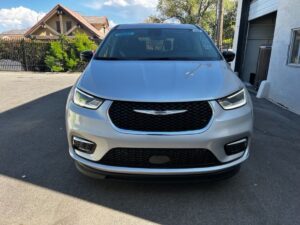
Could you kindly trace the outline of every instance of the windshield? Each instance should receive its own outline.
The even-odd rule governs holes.
[[[112,30],[96,54],[95,59],[110,60],[221,60],[222,58],[214,45],[207,35],[201,29],[196,28],[194,29],[118,29]]]

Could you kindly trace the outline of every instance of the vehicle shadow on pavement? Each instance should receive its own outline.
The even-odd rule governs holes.
[[[300,141],[299,116],[286,111],[264,100],[254,99],[256,124],[251,157],[247,163],[243,166],[240,173],[229,180],[210,183],[172,183],[168,184],[120,182],[104,180],[95,180],[81,175],[75,168],[73,161],[69,156],[66,137],[64,116],[65,104],[70,87],[51,94],[5,112],[0,115],[0,147],[0,174],[72,196],[160,224],[217,224],[219,220],[224,224],[271,224],[275,221],[279,223],[288,220],[293,224],[299,217],[297,212],[300,208],[299,200],[300,186],[299,158]]]

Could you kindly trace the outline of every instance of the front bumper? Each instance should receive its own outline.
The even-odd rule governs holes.
[[[247,105],[237,109],[226,111],[221,108],[218,103],[214,101],[210,101],[213,111],[213,118],[206,128],[198,132],[194,132],[156,134],[150,134],[138,132],[134,133],[123,132],[115,128],[111,122],[107,113],[112,101],[105,101],[99,109],[95,110],[91,110],[79,107],[69,100],[68,101],[66,111],[66,122],[69,147],[69,152],[72,158],[79,163],[93,169],[108,173],[141,175],[189,175],[215,173],[219,171],[223,171],[236,166],[245,161],[249,155],[249,148],[251,141],[253,119],[251,99]],[[157,169],[153,168],[138,168],[111,166],[100,164],[97,162],[111,149],[120,147],[129,148],[202,148],[210,150],[214,155],[222,164],[217,166],[197,168]],[[93,154],[89,154],[73,149],[72,144],[72,137],[75,136],[94,142],[97,146]],[[224,149],[224,145],[246,137],[248,138],[248,146],[245,151],[232,155],[227,155]]]
[[[127,174],[121,173],[107,172],[95,169],[87,166],[76,161],[75,164],[76,168],[83,174],[90,177],[98,179],[111,179],[120,180],[133,181],[152,182],[166,183],[173,182],[184,182],[215,181],[226,179],[231,177],[238,173],[240,169],[240,165],[228,168],[224,170],[218,171],[211,173],[181,174],[169,175],[171,174],[166,175],[144,174]]]

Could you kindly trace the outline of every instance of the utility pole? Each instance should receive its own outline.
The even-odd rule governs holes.
[[[223,36],[223,25],[224,21],[223,23],[224,15],[224,0],[218,0],[218,17],[217,21],[218,19],[217,25],[218,23],[217,30],[217,45],[220,50],[222,48]]]

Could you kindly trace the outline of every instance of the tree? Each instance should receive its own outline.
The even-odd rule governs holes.
[[[73,71],[84,63],[80,59],[80,52],[87,50],[95,50],[97,46],[86,34],[82,33],[76,33],[74,39],[66,37],[62,35],[59,41],[55,41],[50,43],[50,49],[47,54],[45,61],[46,65],[54,72],[69,71]]]
[[[224,3],[224,18],[223,37],[223,45],[232,47],[233,39],[234,38],[235,26],[237,11],[237,1],[235,0],[225,0]]]
[[[150,17],[146,18],[145,23],[162,23],[165,21],[161,20],[163,19],[156,16],[148,16]]]
[[[216,39],[217,45],[219,48],[222,48],[223,44],[223,36],[224,20],[224,0],[219,0],[218,3],[218,8],[217,25],[217,35]]]
[[[217,0],[159,0],[157,7],[159,14],[158,16],[151,16],[147,18],[145,22],[161,23],[169,19],[177,19],[181,23],[197,24],[203,27],[209,34],[213,35],[213,29],[211,26],[212,21],[211,18],[215,18],[215,9]]]
[[[155,23],[162,23],[169,19],[177,19],[180,23],[184,23],[195,24],[200,25],[211,37],[216,38],[217,24],[217,20],[216,16],[218,0],[159,0],[157,5],[158,15],[155,16],[153,15],[147,18],[144,22]],[[237,0],[224,0],[224,32],[225,40],[232,41],[234,30],[234,24],[235,20]]]
[[[200,24],[204,21],[201,19],[204,18],[210,10],[212,10],[217,0],[159,0],[157,8],[161,14],[166,16],[167,17],[172,18],[176,18],[182,23]]]

